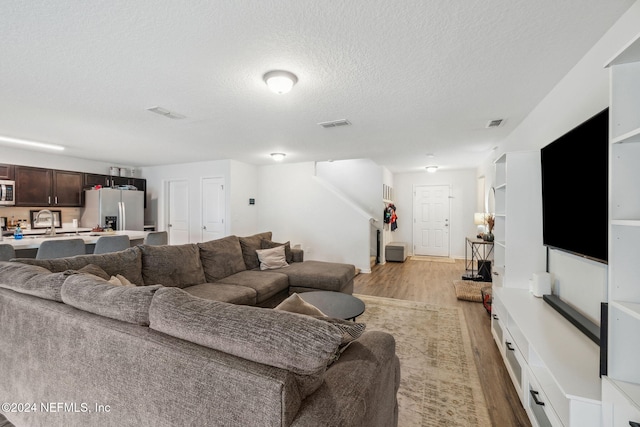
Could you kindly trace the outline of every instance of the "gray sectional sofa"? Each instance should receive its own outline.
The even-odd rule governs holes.
[[[397,426],[397,392],[401,372],[392,335],[369,330],[359,335],[350,330],[357,324],[335,319],[321,318],[257,307],[282,292],[318,289],[352,292],[353,278],[350,265],[303,261],[292,249],[288,255],[301,259],[280,270],[266,271],[256,269],[250,248],[272,246],[269,234],[245,238],[231,237],[195,245],[149,247],[143,245],[112,254],[88,255],[52,260],[22,260],[0,264],[0,400],[14,405],[0,407],[0,413],[17,426]],[[119,275],[136,286],[116,286],[102,277]],[[238,261],[238,242],[245,268]],[[316,270],[322,278],[306,276]]]

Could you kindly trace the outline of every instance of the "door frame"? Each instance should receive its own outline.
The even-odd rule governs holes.
[[[168,226],[170,219],[170,184],[173,182],[186,182],[187,186],[187,214],[187,232],[189,242],[191,242],[191,210],[189,194],[190,190],[190,180],[187,178],[171,178],[163,181],[163,191],[164,195],[163,212],[163,223],[160,229],[167,231],[169,242],[167,243],[171,244],[170,238],[171,236],[171,231]]]

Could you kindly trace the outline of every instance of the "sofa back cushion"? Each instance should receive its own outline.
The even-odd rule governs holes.
[[[100,254],[79,255],[77,256],[53,259],[43,259],[19,258],[14,260],[21,263],[35,265],[43,267],[52,272],[62,272],[66,270],[79,270],[89,264],[93,264],[99,267],[112,277],[120,274],[127,278],[130,282],[140,286],[144,284],[141,272],[142,267],[141,254],[139,247],[132,247],[122,251]]]
[[[342,337],[341,331],[335,326],[327,322],[306,316],[263,308],[237,305],[195,297],[182,290],[174,288],[162,288],[156,292],[153,298],[149,314],[151,328],[175,337],[259,363],[287,370],[307,378],[300,383],[304,395],[310,394],[321,384],[323,375],[327,367],[337,356]]]
[[[0,287],[11,289],[17,292],[59,302],[62,302],[61,295],[61,288],[63,283],[69,275],[74,273],[67,271],[54,273],[42,267],[13,262],[0,261]]]
[[[272,232],[263,232],[252,236],[242,237],[239,238],[242,250],[242,252],[246,269],[250,270],[258,268],[260,265],[256,250],[262,249],[261,242],[263,239],[267,240],[271,240]]]
[[[145,284],[160,284],[165,286],[178,287],[182,288],[206,282],[204,273],[199,253],[199,247],[195,244],[184,244],[182,245],[142,245],[138,246],[142,253],[142,275]]]
[[[221,279],[246,270],[241,245],[238,237],[234,235],[198,244],[200,256],[205,276],[207,282],[212,283]]]
[[[67,277],[61,288],[62,302],[81,310],[122,321],[145,326],[149,324],[149,307],[154,293],[163,286],[159,285],[141,286],[116,286],[96,276],[85,274],[74,274]]]

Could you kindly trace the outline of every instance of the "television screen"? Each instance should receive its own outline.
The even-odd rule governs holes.
[[[608,110],[607,108],[559,138],[541,149],[543,229],[543,242],[546,246],[562,250],[604,263],[608,263],[608,155],[609,151]]]

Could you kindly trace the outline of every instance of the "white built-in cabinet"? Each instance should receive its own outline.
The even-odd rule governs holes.
[[[546,271],[545,250],[542,241],[541,168],[539,151],[505,153],[495,161],[495,181],[494,276],[491,328],[494,339],[501,353],[504,363],[526,411],[534,427],[600,427],[602,418],[601,383],[599,375],[599,347],[573,326],[549,305],[529,292],[529,280],[534,273]]]
[[[610,70],[611,83],[610,128],[610,162],[609,213],[610,217],[608,315],[608,377],[603,380],[604,424],[608,426],[640,426],[640,205],[640,36],[633,40],[607,64]]]
[[[507,287],[528,288],[528,280],[533,273],[545,271],[545,254],[542,242],[542,216],[540,150],[535,151],[512,152],[504,154],[495,161],[495,197],[494,260],[494,284]]]

